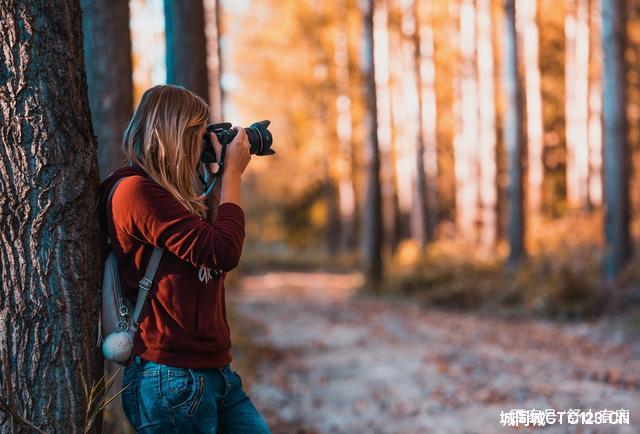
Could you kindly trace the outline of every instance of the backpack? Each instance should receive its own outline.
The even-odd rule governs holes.
[[[148,296],[156,271],[164,249],[155,246],[144,276],[140,280],[138,286],[139,290],[135,306],[134,308],[131,303],[122,293],[118,270],[117,260],[111,240],[108,236],[108,242],[111,247],[110,252],[105,262],[102,287],[100,293],[100,307],[98,322],[98,336],[96,347],[101,345],[104,358],[123,366],[128,366],[132,353],[134,335],[138,330],[140,315]],[[124,177],[117,180],[113,186],[107,199],[107,208],[117,186]]]

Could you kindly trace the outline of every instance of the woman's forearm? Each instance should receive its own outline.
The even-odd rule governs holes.
[[[220,191],[215,186],[213,192],[209,195],[207,199],[208,205],[207,215],[207,219],[212,225],[215,222],[217,214],[218,207],[220,203],[221,199]]]
[[[226,170],[222,178],[222,186],[221,199],[220,204],[229,202],[237,205],[241,207],[241,173],[235,170]]]

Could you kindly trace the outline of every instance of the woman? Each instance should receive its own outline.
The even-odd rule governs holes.
[[[155,245],[164,249],[134,341],[132,362],[124,370],[122,401],[124,412],[138,433],[270,433],[266,423],[242,388],[241,378],[231,367],[229,329],[226,316],[224,280],[226,273],[238,265],[244,239],[244,213],[241,207],[241,177],[250,159],[247,137],[242,127],[227,147],[224,174],[207,196],[201,178],[212,179],[212,167],[202,168],[200,162],[208,113],[207,104],[198,96],[181,87],[162,85],[147,90],[126,129],[123,140],[123,151],[130,165],[119,168],[101,183],[101,214],[117,257],[122,288],[125,296],[135,305],[138,281],[143,274]],[[127,177],[120,182],[108,204],[107,199],[112,186],[121,177]],[[219,157],[221,147],[215,135],[210,134]]]

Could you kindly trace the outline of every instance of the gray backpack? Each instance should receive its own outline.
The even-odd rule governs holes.
[[[144,275],[140,280],[138,286],[139,290],[136,302],[135,309],[122,293],[116,256],[112,248],[105,262],[103,277],[103,282],[100,295],[101,307],[99,314],[97,347],[101,345],[103,354],[106,359],[124,366],[128,365],[132,354],[133,339],[138,329],[140,315],[147,299],[159,263],[163,252],[163,248],[155,247]],[[116,181],[110,192],[107,201],[107,208],[117,186],[124,177]],[[109,238],[109,245],[113,245]]]

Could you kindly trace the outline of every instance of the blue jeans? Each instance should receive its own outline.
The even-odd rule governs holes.
[[[184,433],[253,434],[269,434],[270,432],[264,420],[242,388],[241,377],[227,365],[219,369],[197,369],[173,367],[142,359],[138,356],[133,357],[134,362],[125,368],[123,378],[122,406],[125,414],[137,433],[165,433],[180,434]]]

